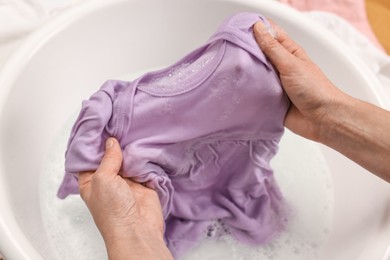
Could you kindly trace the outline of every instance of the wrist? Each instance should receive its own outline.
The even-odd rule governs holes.
[[[122,242],[131,241],[134,243],[139,243],[146,239],[144,237],[151,237],[155,239],[157,238],[159,239],[164,237],[160,232],[149,227],[144,227],[141,225],[137,225],[133,225],[125,226],[117,226],[103,233],[102,234],[104,240],[107,246],[114,245],[118,244]]]
[[[106,246],[108,255],[110,260],[123,259],[173,259],[164,241],[163,235],[160,230],[152,228],[140,226],[125,227],[123,230],[114,230],[107,235],[103,236]],[[128,256],[125,258],[122,256]]]
[[[325,112],[320,120],[318,120],[317,127],[317,141],[323,144],[328,145],[329,141],[333,140],[338,131],[340,131],[343,126],[346,122],[350,116],[351,111],[353,110],[355,99],[341,91],[334,96],[332,100],[329,104]]]

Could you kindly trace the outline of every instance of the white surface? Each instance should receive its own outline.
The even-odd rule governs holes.
[[[362,33],[358,31],[350,24],[347,21],[336,15],[331,13],[318,11],[312,11],[310,12],[305,12],[304,14],[343,41],[350,49],[350,51],[357,55],[360,59],[371,71],[379,80],[382,84],[383,89],[379,89],[379,91],[383,91],[383,99],[390,100],[390,56],[379,49],[367,38]]]
[[[276,21],[301,44],[334,82],[350,94],[373,103],[389,107],[381,92],[378,81],[358,59],[350,54],[348,48],[340,43],[337,39],[297,13],[274,2],[257,0],[235,1],[201,0],[152,1],[138,0],[117,0],[88,2],[64,14],[29,38],[4,69],[0,77],[0,185],[0,250],[10,259],[53,259],[56,254],[48,242],[50,238],[42,219],[39,191],[40,177],[43,171],[50,146],[71,114],[79,107],[81,99],[86,98],[100,86],[106,79],[171,63],[206,40],[226,15],[240,11],[254,11],[262,13]],[[333,151],[320,147],[332,175],[334,186],[334,211],[332,227],[329,231],[329,240],[318,259],[383,259],[390,238],[390,192],[388,185]],[[301,172],[309,173],[304,167]],[[297,180],[300,175],[296,173]]]
[[[58,14],[78,3],[85,0],[1,0],[0,3],[0,70],[14,51],[21,43],[26,36],[32,31],[47,22]]]

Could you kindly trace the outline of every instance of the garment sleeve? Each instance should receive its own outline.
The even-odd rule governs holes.
[[[70,194],[79,194],[78,183],[78,173],[84,171],[95,171],[99,165],[104,153],[104,148],[105,140],[110,136],[115,136],[116,129],[115,116],[113,113],[114,101],[114,94],[103,87],[111,82],[106,82],[100,90],[91,96],[89,100],[84,101],[79,115],[72,129],[65,155],[65,176],[58,192],[58,198],[64,198]]]

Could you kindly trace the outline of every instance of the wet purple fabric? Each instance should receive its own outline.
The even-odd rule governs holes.
[[[61,199],[68,195],[78,193],[77,172],[97,169],[103,155],[105,141],[110,135],[118,138],[124,154],[123,175],[139,182],[147,182],[147,186],[158,192],[166,222],[165,237],[169,247],[176,256],[180,255],[203,235],[212,220],[222,221],[231,234],[239,240],[252,244],[260,244],[268,241],[283,226],[278,220],[283,208],[283,200],[273,176],[270,161],[277,151],[278,143],[284,132],[283,122],[289,104],[276,73],[255,42],[252,30],[253,24],[259,20],[266,22],[260,15],[251,13],[240,13],[225,20],[204,46],[195,50],[170,67],[146,74],[131,82],[109,80],[88,100],[83,102],[81,111],[73,127],[67,148],[65,166],[66,173],[58,194]]]

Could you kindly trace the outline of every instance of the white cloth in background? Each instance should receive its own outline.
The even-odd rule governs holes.
[[[44,20],[46,16],[46,12],[42,7],[39,0],[4,0],[0,2],[0,42],[3,42],[11,40],[32,30]]]
[[[390,99],[390,56],[375,46],[369,39],[356,29],[348,22],[335,14],[321,11],[312,11],[303,13],[308,17],[331,32],[343,41],[350,49],[354,53],[366,64],[378,78],[387,94],[387,98]]]
[[[0,69],[10,55],[19,44],[24,36],[44,21],[47,16],[45,11],[39,3],[39,0],[0,0]]]
[[[23,36],[39,26],[54,15],[75,4],[83,0],[0,0],[0,42],[10,41],[16,37]]]
[[[83,0],[0,0],[0,70],[13,52],[30,32],[42,25],[57,14]]]

